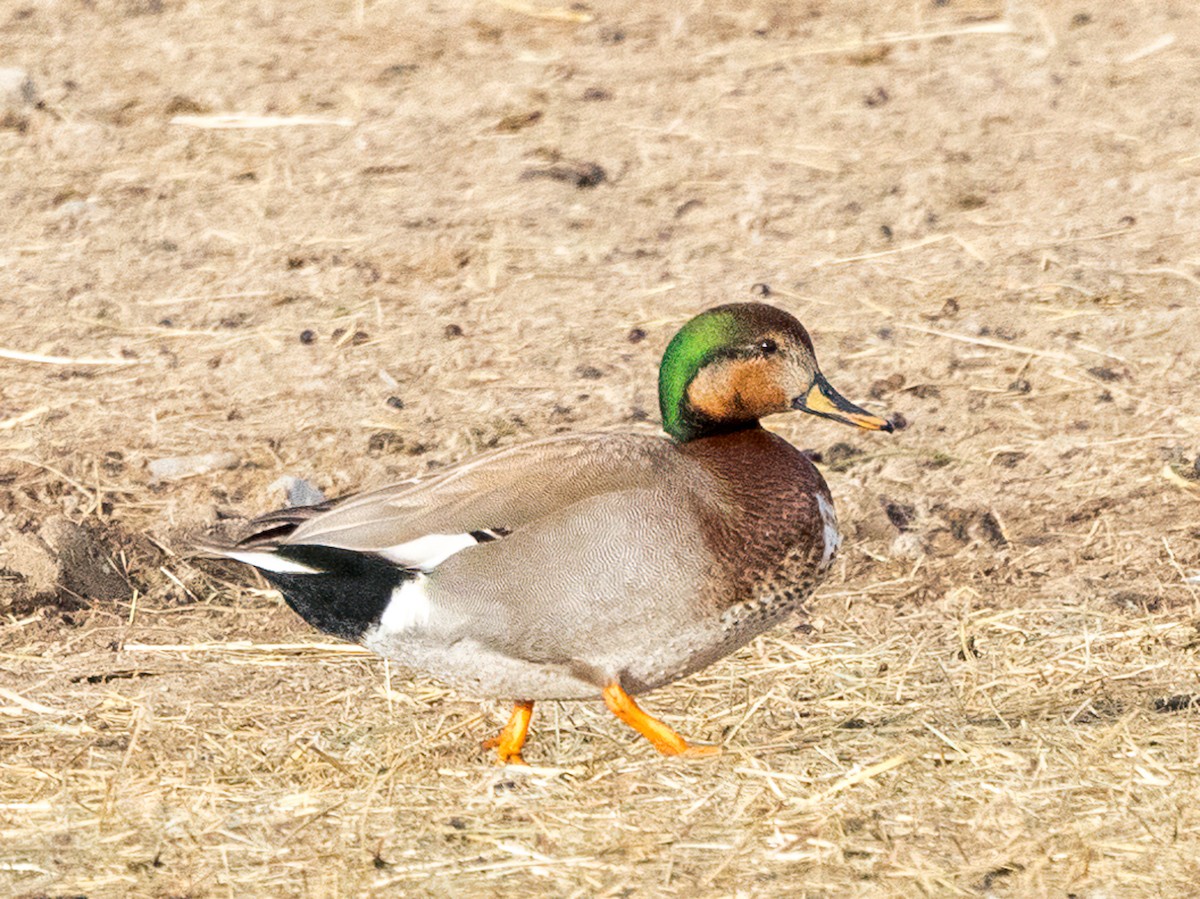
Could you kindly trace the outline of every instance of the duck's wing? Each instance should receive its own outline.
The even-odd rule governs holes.
[[[662,437],[631,434],[586,434],[558,436],[499,450],[451,467],[423,480],[404,482],[316,507],[282,510],[257,519],[239,546],[258,550],[284,546],[313,545],[376,554],[402,566],[428,570],[459,550],[504,535],[586,498],[609,492],[653,486],[685,464],[672,444]]]
[[[613,681],[620,669],[676,640],[689,641],[698,618],[713,611],[710,579],[715,562],[703,538],[701,502],[685,485],[669,481],[656,486],[617,490],[590,496],[552,512],[506,538],[448,558],[421,586],[421,595],[406,596],[393,607],[398,613],[409,599],[424,599],[430,611],[420,625],[449,646],[462,639],[467,652],[484,649],[527,663],[582,664],[605,672],[575,675],[602,686]],[[385,618],[374,638],[384,655],[391,639],[402,645],[413,629],[413,621],[400,614]],[[667,679],[664,671],[662,679],[640,674],[635,680]]]
[[[450,642],[468,638],[471,645],[496,644],[505,655],[524,651],[484,632],[490,627],[518,627],[535,608],[548,629],[562,619],[551,611],[560,588],[576,597],[587,581],[610,603],[633,583],[671,581],[675,593],[692,597],[696,587],[679,574],[705,565],[669,565],[659,546],[667,541],[693,560],[701,553],[698,530],[681,519],[675,498],[710,492],[703,470],[665,438],[625,434],[559,436],[494,452],[446,470],[418,483],[405,483],[334,502],[327,508],[285,510],[259,519],[248,537],[233,545],[206,544],[205,551],[256,566],[304,618],[320,629],[349,639],[363,639],[368,633],[405,634],[429,629]],[[451,564],[485,550],[500,551],[499,560],[459,568]],[[456,570],[444,588],[429,591],[447,567]],[[627,545],[655,560],[651,565],[620,550]],[[546,636],[531,633],[530,653],[537,653]],[[570,568],[570,583],[559,581]]]

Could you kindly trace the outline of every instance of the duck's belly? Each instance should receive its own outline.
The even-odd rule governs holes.
[[[420,670],[471,696],[509,700],[579,700],[600,698],[604,688],[615,681],[631,694],[644,693],[670,683],[702,669],[733,652],[796,611],[812,588],[810,584],[790,585],[782,592],[761,595],[727,610],[725,614],[654,634],[643,629],[586,658],[561,662],[541,662],[514,658],[475,640],[461,639],[449,644],[417,634],[368,634],[363,642],[367,648],[406,667]]]
[[[399,639],[376,640],[369,637],[363,642],[366,647],[407,667],[420,670],[471,697],[511,700],[590,699],[599,697],[602,688],[583,678],[568,665],[532,662],[510,657],[472,640],[461,640],[451,645],[434,645],[415,637]]]

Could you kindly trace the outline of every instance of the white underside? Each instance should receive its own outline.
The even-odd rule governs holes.
[[[381,618],[378,633],[382,638],[425,626],[429,620],[431,607],[427,591],[428,578],[423,574],[417,574],[410,580],[393,589],[390,600]]]

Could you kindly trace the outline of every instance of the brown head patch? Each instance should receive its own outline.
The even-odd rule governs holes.
[[[782,360],[759,358],[732,359],[704,367],[691,382],[687,394],[690,406],[701,415],[715,421],[733,421],[757,419],[768,414],[785,411],[789,408],[789,397],[780,381]]]

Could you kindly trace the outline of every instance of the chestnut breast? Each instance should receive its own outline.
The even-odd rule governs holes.
[[[723,609],[748,600],[764,579],[769,580],[809,550],[817,561],[824,555],[826,535],[818,503],[818,495],[832,507],[827,484],[810,460],[784,439],[759,427],[690,440],[678,449],[705,469],[718,486],[716,498],[699,510],[704,538],[717,566],[712,600]]]

